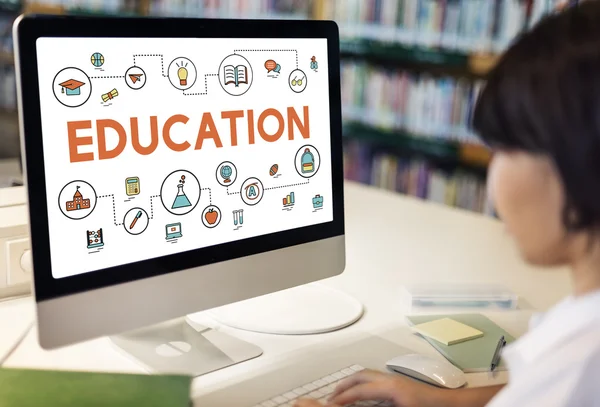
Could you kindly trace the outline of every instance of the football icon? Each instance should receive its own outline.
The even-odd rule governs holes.
[[[269,172],[270,176],[273,176],[277,174],[278,170],[278,164],[273,164],[275,165],[272,165]]]

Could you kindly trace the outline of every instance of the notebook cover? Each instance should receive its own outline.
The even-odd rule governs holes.
[[[447,317],[472,327],[484,333],[483,337],[460,343],[447,346],[431,338],[423,337],[426,340],[448,360],[466,373],[489,371],[492,358],[498,343],[499,338],[504,335],[507,345],[516,340],[503,329],[486,317],[480,314],[457,314],[453,315],[428,315],[408,316],[407,319],[412,326]],[[502,360],[496,370],[507,370],[505,365]]]
[[[152,375],[77,372],[19,369],[0,369],[0,406],[5,407],[79,407],[83,406],[90,407],[102,406],[119,407],[143,406],[148,407],[189,407],[191,403],[190,395],[192,378],[187,376],[171,375],[164,376]]]

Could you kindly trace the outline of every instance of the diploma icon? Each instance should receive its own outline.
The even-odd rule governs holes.
[[[107,102],[118,96],[118,91],[115,89],[113,89],[113,90],[107,93],[102,95],[102,98],[103,102]]]

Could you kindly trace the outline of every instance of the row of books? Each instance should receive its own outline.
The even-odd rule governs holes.
[[[0,0],[0,10],[14,10],[20,8],[21,4],[21,0]]]
[[[12,32],[12,25],[14,20],[14,16],[0,14],[0,53],[7,54],[12,54],[13,49]]]
[[[36,0],[29,2],[38,5],[44,5],[52,7],[60,7],[66,10],[82,10],[109,13],[111,14],[124,12],[135,13],[137,10],[138,1],[134,0]]]
[[[506,48],[521,31],[530,27],[545,15],[574,0],[389,0],[326,0],[325,5],[324,17],[339,22],[341,37],[348,39],[367,39],[432,47],[438,46],[469,52],[499,52]]]
[[[345,142],[344,157],[344,170],[346,179],[352,180],[423,199],[488,215],[494,216],[493,208],[486,195],[486,182],[480,176],[459,170],[449,170],[435,167],[432,163],[416,158],[404,158],[384,151],[380,151],[358,141]]]
[[[0,110],[11,111],[16,111],[16,79],[15,74],[14,67],[10,65],[4,65],[0,64]]]
[[[341,70],[343,114],[346,120],[357,121],[374,127],[392,130],[401,130],[417,136],[438,138],[478,144],[478,140],[468,128],[476,100],[483,85],[482,80],[458,79],[447,77],[437,77],[424,73],[415,73],[397,69],[391,70],[371,65],[365,62],[349,60],[342,63]]]
[[[151,4],[150,14],[164,16],[191,17],[220,18],[281,18],[302,19],[311,18],[311,12],[310,2],[306,0],[153,0]]]

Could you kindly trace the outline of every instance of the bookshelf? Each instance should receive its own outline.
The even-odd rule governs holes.
[[[391,149],[398,149],[408,153],[414,153],[437,161],[464,167],[481,173],[485,172],[492,153],[486,148],[480,145],[428,138],[406,132],[381,129],[366,125],[360,122],[347,122],[344,126],[344,137],[357,140],[365,141],[383,146],[387,146]]]
[[[425,66],[430,69],[441,68],[446,72],[451,71],[457,72],[472,76],[484,78],[497,61],[498,56],[494,54],[471,54],[453,50],[428,48],[397,43],[392,43],[373,40],[354,40],[346,39],[340,41],[340,52],[342,58],[360,58],[378,63],[404,64],[412,66]]]
[[[545,14],[567,0],[457,0],[453,1],[423,0],[106,0],[64,0],[0,1],[0,17],[25,11],[34,13],[138,16],[230,18],[328,19],[338,22],[341,38],[342,88],[346,174],[348,178],[478,212],[491,213],[484,197],[486,169],[492,154],[468,130],[473,105],[489,71],[496,63],[500,54],[520,32],[529,28]],[[0,137],[6,136],[16,118],[15,99],[10,90],[14,88],[14,61],[10,42],[1,37],[0,50]],[[0,36],[10,36],[6,29],[0,20]]]

